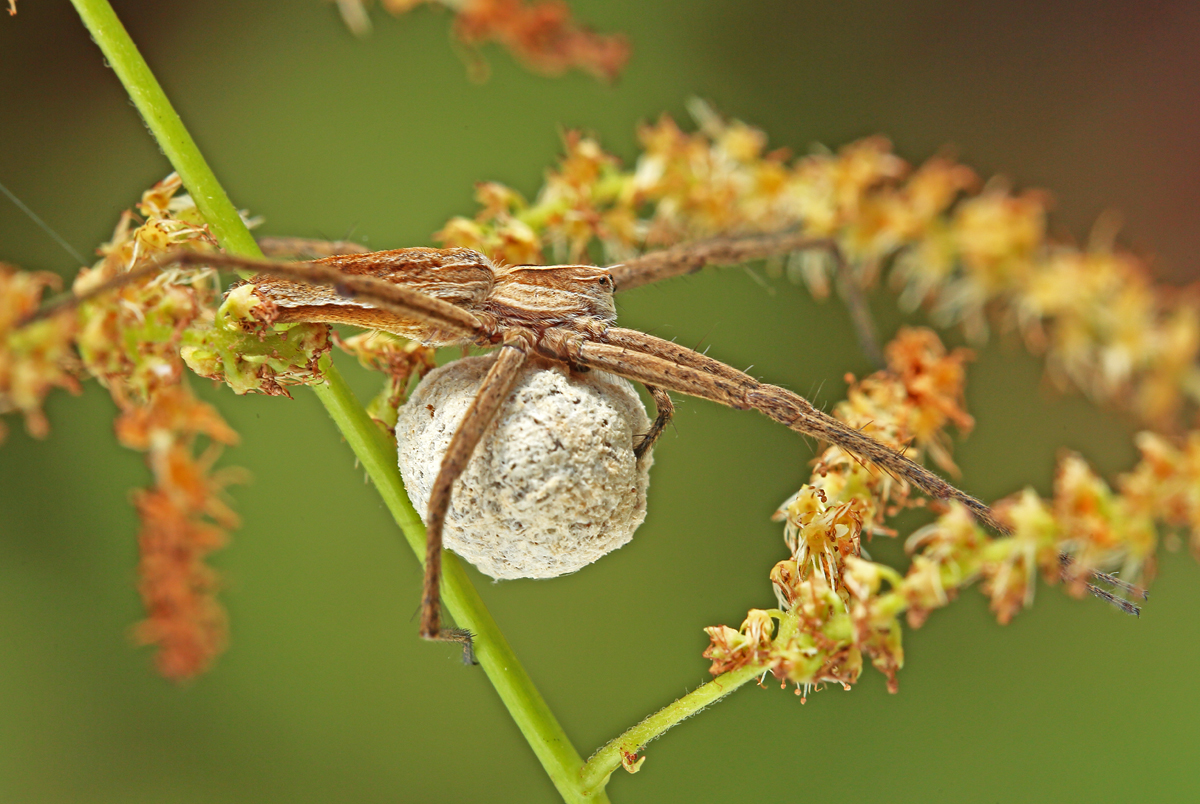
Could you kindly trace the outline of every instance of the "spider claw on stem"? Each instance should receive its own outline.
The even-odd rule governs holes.
[[[443,639],[460,643],[462,647],[462,662],[464,666],[477,666],[479,663],[475,654],[474,647],[474,635],[469,629],[443,629]]]

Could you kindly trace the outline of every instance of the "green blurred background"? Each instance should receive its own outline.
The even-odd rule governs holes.
[[[628,161],[635,156],[634,126],[699,95],[797,150],[887,132],[905,157],[921,161],[949,142],[979,171],[1054,190],[1061,236],[1080,239],[1101,210],[1123,210],[1127,243],[1157,259],[1160,277],[1192,279],[1200,246],[1199,14],[1195,3],[773,2],[573,2],[582,20],[630,35],[636,54],[619,85],[532,75],[490,47],[491,81],[474,85],[448,37],[449,15],[423,9],[398,20],[376,13],[374,35],[357,41],[321,0],[115,4],[236,203],[266,217],[263,233],[354,238],[378,248],[425,244],[449,215],[473,213],[473,182],[493,178],[532,194],[560,150],[560,130],[580,126]],[[0,453],[0,802],[238,802],[555,801],[555,792],[479,670],[460,667],[454,650],[416,638],[419,568],[315,399],[236,398],[225,389],[201,388],[244,437],[223,462],[249,467],[256,482],[233,491],[246,525],[219,556],[234,643],[211,674],[182,689],[158,679],[127,633],[140,614],[134,587],[136,521],[126,495],[147,479],[140,457],[114,444],[111,401],[93,385],[80,397],[51,397],[52,437],[33,443],[16,422]],[[1167,554],[1142,619],[1041,588],[1035,608],[1000,628],[975,590],[906,637],[908,663],[894,696],[872,670],[850,694],[830,689],[801,704],[790,692],[750,687],[651,745],[641,773],[612,777],[615,802],[773,800],[934,802],[1183,801],[1200,797],[1199,568],[1186,554]],[[811,445],[757,416],[681,398],[675,426],[656,449],[649,517],[632,544],[570,578],[492,584],[477,574],[486,601],[583,754],[707,678],[702,626],[739,623],[748,607],[772,604],[766,573],[784,551],[771,511],[806,477]],[[22,0],[18,17],[0,19],[0,179],[82,252],[108,237],[118,215],[169,168],[67,3]],[[712,343],[712,354],[831,405],[844,393],[843,373],[868,371],[840,306],[814,304],[802,290],[730,269],[640,289],[620,297],[622,322],[691,344]],[[957,452],[967,489],[991,500],[1029,483],[1048,492],[1057,449],[1076,448],[1110,476],[1132,464],[1129,421],[1043,387],[1039,367],[1014,341],[990,343],[969,371],[968,401],[979,427]],[[75,263],[6,200],[0,198],[0,257],[28,268],[73,273]],[[899,321],[884,293],[872,301],[888,333]],[[376,381],[354,370],[351,379],[364,396]],[[899,550],[876,541],[875,554],[897,559]]]

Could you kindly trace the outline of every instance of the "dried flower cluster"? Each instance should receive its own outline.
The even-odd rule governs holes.
[[[473,219],[453,218],[436,236],[447,244],[471,247],[512,263],[596,259],[615,263],[642,250],[705,237],[788,231],[829,239],[848,262],[851,276],[866,288],[886,269],[906,308],[927,305],[936,324],[960,324],[973,340],[985,337],[991,322],[1020,332],[1030,347],[1045,354],[1052,379],[1078,387],[1098,401],[1122,404],[1154,428],[1176,427],[1185,402],[1200,399],[1200,318],[1193,293],[1168,293],[1152,286],[1145,264],[1096,237],[1087,250],[1051,243],[1046,236],[1048,196],[1036,190],[1015,194],[999,179],[982,184],[971,169],[941,155],[914,169],[894,154],[884,138],[863,139],[833,153],[816,153],[794,160],[785,149],[768,151],[764,133],[738,121],[726,122],[700,103],[692,105],[701,130],[688,134],[666,117],[639,130],[642,152],[629,170],[592,139],[571,132],[566,139],[566,155],[531,203],[506,186],[483,182],[476,191],[482,208]],[[818,297],[827,295],[835,263],[829,249],[782,255],[767,267],[804,281]]]
[[[85,371],[106,386],[121,409],[148,404],[163,388],[174,388],[181,382],[183,366],[178,354],[183,335],[221,295],[215,271],[173,268],[127,284],[98,299],[79,305],[76,343]],[[217,246],[188,195],[176,195],[182,184],[173,176],[144,193],[136,213],[128,210],[121,217],[111,240],[97,249],[102,258],[93,268],[82,268],[72,285],[76,296],[108,282],[170,250],[217,251]]]
[[[80,376],[94,377],[109,390],[119,410],[115,429],[120,444],[145,453],[155,484],[133,495],[141,521],[139,587],[149,618],[135,629],[138,641],[157,646],[156,666],[169,678],[183,680],[202,672],[222,649],[226,640],[225,616],[214,595],[219,584],[203,559],[225,541],[225,531],[238,525],[222,490],[242,477],[236,469],[214,470],[221,445],[236,444],[237,436],[211,406],[195,398],[184,381],[184,359],[202,374],[223,379],[240,392],[285,393],[282,384],[316,380],[316,360],[330,347],[326,326],[294,327],[276,334],[265,326],[266,313],[235,290],[222,303],[217,274],[209,268],[172,268],[129,282],[121,278],[171,250],[215,251],[217,246],[190,197],[180,192],[181,182],[174,174],[145,193],[136,210],[124,212],[110,241],[99,248],[100,262],[81,270],[72,287],[76,295],[116,282],[109,292],[30,323],[23,321],[37,309],[44,289],[56,286],[56,276],[0,269],[0,412],[22,410],[30,433],[43,438],[49,429],[40,405],[53,386],[78,391]]]
[[[559,0],[540,0],[530,3],[520,0],[381,0],[381,5],[393,15],[405,14],[419,5],[442,5],[455,12],[454,34],[461,43],[472,49],[489,42],[497,42],[509,50],[533,70],[548,75],[559,75],[571,69],[581,69],[611,83],[619,76],[630,56],[630,48],[625,36],[598,34],[574,21],[568,4]],[[366,0],[335,0],[348,28],[361,35],[371,30]],[[486,77],[486,65],[477,59],[472,65],[478,78]]]
[[[994,510],[1012,529],[1011,536],[991,537],[961,505],[953,504],[932,523],[911,534],[904,545],[912,560],[906,573],[861,558],[862,534],[890,534],[882,520],[913,501],[898,481],[865,468],[834,446],[817,460],[812,480],[779,508],[791,557],[775,565],[770,577],[781,608],[751,611],[739,630],[721,626],[706,629],[712,642],[705,652],[714,675],[754,664],[804,693],[813,686],[832,681],[847,686],[858,679],[864,655],[888,677],[889,689],[896,690],[896,673],[903,663],[900,616],[906,613],[909,626],[919,627],[932,610],[947,605],[964,586],[978,581],[1001,624],[1032,603],[1038,575],[1051,584],[1066,576],[1069,593],[1085,594],[1087,570],[1119,570],[1127,580],[1151,578],[1159,527],[1188,529],[1195,552],[1200,552],[1200,438],[1193,434],[1181,448],[1164,437],[1147,432],[1137,437],[1143,460],[1120,480],[1115,493],[1074,453],[1061,458],[1052,500],[1043,500],[1031,488],[998,503]],[[835,408],[835,415],[894,445],[909,443],[918,456],[927,450],[944,466],[950,466],[942,429],[950,422],[965,430],[972,423],[962,406],[964,352],[948,354],[929,330],[903,330],[888,348],[889,369],[852,384],[847,401]]]
[[[224,529],[237,526],[237,519],[222,498],[222,488],[237,477],[231,470],[212,471],[221,444],[235,444],[237,436],[211,406],[196,399],[183,382],[183,364],[179,352],[186,332],[211,315],[211,308],[220,295],[215,271],[175,268],[126,285],[78,308],[76,344],[85,371],[108,389],[120,410],[115,429],[121,445],[146,453],[155,485],[133,494],[141,521],[138,587],[148,616],[134,631],[139,642],[157,646],[156,666],[166,677],[181,681],[205,670],[227,641],[225,616],[215,597],[217,582],[203,558],[225,541]],[[121,218],[111,241],[98,249],[103,258],[94,267],[82,269],[73,286],[77,295],[115,278],[168,251],[178,249],[214,251],[217,247],[189,196],[178,192],[182,184],[173,175],[144,194],[136,214],[128,210]],[[197,454],[197,436],[206,436],[210,446]]]
[[[833,415],[894,449],[901,450],[918,462],[928,453],[940,467],[956,473],[944,427],[952,422],[964,435],[974,424],[963,408],[964,364],[972,354],[963,348],[947,354],[938,337],[929,329],[903,329],[886,349],[889,369],[854,383],[852,376],[847,400],[836,406]],[[785,534],[790,546],[798,538],[804,513],[812,503],[805,494],[817,494],[836,509],[854,510],[868,529],[868,533],[895,534],[884,526],[884,520],[902,508],[921,501],[909,500],[909,485],[866,465],[842,450],[832,446],[818,458],[809,493],[803,490],[779,508],[775,518],[787,521]]]
[[[913,603],[903,590],[904,581],[894,569],[861,559],[862,534],[894,534],[884,524],[886,518],[915,503],[907,484],[867,467],[835,446],[818,457],[811,481],[781,506],[775,518],[785,520],[785,539],[791,555],[772,569],[771,578],[781,609],[772,611],[752,610],[739,631],[723,626],[706,629],[712,642],[704,655],[711,660],[714,675],[754,663],[805,693],[814,683],[837,682],[848,688],[860,675],[864,653],[889,677],[889,688],[895,688],[895,673],[903,664],[899,615]],[[889,368],[852,384],[846,401],[836,407],[833,415],[897,449],[910,447],[910,455],[919,460],[928,450],[942,466],[952,467],[943,430],[950,422],[965,430],[973,423],[962,407],[966,350],[947,353],[935,334],[925,329],[904,329],[887,348]],[[883,580],[889,581],[888,597],[879,595]]]
[[[71,345],[74,337],[75,323],[73,319],[63,317],[36,322],[28,327],[18,328],[17,324],[38,309],[44,290],[58,288],[60,281],[56,275],[45,272],[23,272],[0,262],[0,414],[16,411],[24,413],[26,430],[35,437],[43,438],[49,433],[49,424],[42,410],[43,400],[53,388],[58,387],[78,393],[79,387],[73,368],[74,354]],[[4,439],[5,427],[0,422],[0,441]]]
[[[122,445],[145,452],[156,483],[152,488],[137,491],[132,497],[140,518],[138,586],[148,618],[135,628],[137,642],[157,646],[156,666],[167,679],[186,680],[204,671],[225,647],[227,629],[225,613],[215,597],[220,582],[204,561],[208,553],[224,545],[227,530],[238,527],[239,520],[223,499],[222,491],[229,483],[244,480],[244,474],[233,468],[212,470],[222,445],[235,444],[238,436],[211,406],[196,399],[183,384],[159,389],[148,404],[127,408],[116,421],[116,432]],[[210,445],[197,455],[196,442],[198,436],[208,437]]]

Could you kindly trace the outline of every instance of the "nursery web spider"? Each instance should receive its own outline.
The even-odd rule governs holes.
[[[503,266],[470,249],[412,248],[332,256],[308,262],[285,263],[217,254],[186,252],[169,254],[135,275],[174,264],[215,265],[259,272],[251,281],[272,322],[343,323],[382,330],[434,345],[470,345],[499,348],[499,353],[450,443],[430,495],[426,513],[427,547],[419,634],[426,639],[456,641],[469,648],[471,634],[441,625],[439,589],[443,527],[453,485],[507,396],[524,362],[539,359],[565,364],[575,370],[600,369],[644,384],[658,408],[655,421],[634,451],[639,458],[659,436],[673,411],[669,391],[702,398],[737,409],[754,409],[793,430],[836,445],[862,460],[915,486],[935,499],[961,501],[983,524],[1000,533],[1008,532],[986,504],[959,490],[916,462],[815,408],[806,399],[782,387],[767,384],[703,354],[657,337],[615,325],[614,291],[696,271],[705,265],[734,263],[811,248],[836,249],[831,242],[791,233],[698,242],[656,252],[607,268],[585,265]],[[1128,610],[1131,605],[1089,585],[1096,594]],[[1099,572],[1091,577],[1126,586]],[[105,291],[101,285],[86,296]]]

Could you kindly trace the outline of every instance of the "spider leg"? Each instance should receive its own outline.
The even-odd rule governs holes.
[[[1096,585],[1095,581],[1114,586],[1119,593],[1128,596],[1139,597],[1144,600],[1148,599],[1148,592],[1143,588],[1126,582],[1109,573],[1087,568],[1077,569],[1075,559],[1066,553],[1059,553],[1060,577],[1069,582],[1076,579],[1080,573],[1086,576],[1085,587],[1092,595],[1106,601],[1127,613],[1140,617],[1140,607],[1125,597],[1120,597]]]
[[[264,237],[256,239],[260,248],[266,256],[274,258],[315,259],[341,255],[370,253],[371,249],[356,242],[344,240],[332,241],[318,239],[295,237]]]
[[[496,361],[486,374],[477,393],[452,438],[430,493],[425,516],[427,535],[423,593],[421,608],[420,635],[426,639],[458,642],[464,645],[464,663],[473,663],[470,632],[459,629],[443,629],[440,623],[440,586],[442,536],[453,483],[463,472],[481,438],[493,421],[499,409],[511,390],[526,358],[523,348],[519,344],[507,343],[499,350]]]
[[[406,286],[366,274],[347,273],[334,265],[321,262],[285,263],[267,260],[250,259],[224,254],[204,254],[196,252],[182,252],[164,257],[160,265],[177,264],[223,265],[230,268],[256,271],[260,275],[282,278],[310,285],[332,287],[340,296],[365,302],[402,320],[419,322],[430,327],[449,331],[463,339],[475,340],[487,334],[483,325],[473,314],[451,303]],[[357,311],[352,308],[346,311],[345,323],[358,323]],[[329,311],[326,321],[336,321],[337,311]],[[376,322],[375,328],[386,328]]]
[[[570,359],[647,384],[720,403],[736,409],[753,409],[794,430],[836,445],[865,461],[906,480],[936,499],[957,500],[967,506],[978,519],[998,533],[1007,534],[1010,530],[1000,523],[987,505],[951,485],[931,471],[814,407],[802,397],[788,390],[761,382],[720,362],[670,342],[631,330],[611,327],[603,337],[618,343],[563,339],[559,342],[553,337],[543,339],[544,348],[553,349],[557,346],[572,351]]]
[[[728,390],[722,392],[735,401],[693,393],[681,388],[672,389],[735,407],[752,407],[797,431],[838,445],[858,459],[876,465],[894,475],[904,479],[939,499],[957,499],[969,508],[978,519],[998,533],[1007,534],[1009,529],[997,521],[990,508],[946,482],[930,471],[884,445],[817,409],[801,397],[782,388],[758,383],[742,372],[685,347],[634,330],[612,327],[605,331],[605,341],[633,352],[643,352],[649,346],[656,355],[678,365],[704,373],[707,377],[691,378],[701,384],[716,384]],[[1139,614],[1136,606],[1101,590],[1093,582],[1107,583],[1128,595],[1146,597],[1146,591],[1096,569],[1084,569],[1089,581],[1086,586],[1093,595],[1110,602],[1128,613]],[[736,404],[736,392],[747,380],[758,387],[746,404]],[[754,403],[774,398],[790,399],[783,409],[775,413]],[[1064,553],[1060,555],[1060,574],[1069,580],[1074,559]],[[789,410],[792,404],[804,415],[790,422],[787,413],[782,417],[777,413]],[[623,373],[618,369],[597,365],[615,373]]]
[[[835,262],[838,294],[846,306],[862,352],[869,359],[876,370],[886,368],[886,361],[880,346],[873,317],[862,286],[852,270],[841,249],[835,244],[829,247],[829,251]]]
[[[405,286],[369,275],[347,273],[332,265],[316,262],[289,263],[247,258],[227,254],[182,251],[166,254],[145,266],[120,275],[79,295],[70,295],[52,302],[24,321],[23,325],[75,306],[90,299],[153,275],[172,265],[206,265],[253,271],[265,276],[278,277],[307,285],[333,287],[341,296],[366,302],[398,321],[416,322],[429,328],[442,340],[486,342],[493,333],[475,315],[451,303]],[[331,310],[319,320],[361,324],[362,308],[348,307],[341,311]],[[387,330],[387,322],[375,320],[370,325]]]
[[[654,444],[661,435],[674,413],[674,405],[668,393],[657,386],[645,385],[646,390],[651,394],[656,408],[656,416],[649,430],[642,438],[634,448],[635,459],[640,460],[643,456]]]
[[[726,265],[811,249],[827,251],[834,262],[839,295],[847,307],[862,351],[877,369],[885,366],[872,318],[862,288],[850,269],[850,265],[834,239],[808,236],[797,233],[779,233],[766,235],[720,238],[692,242],[645,254],[609,268],[616,290],[620,291],[669,278],[696,272],[707,265]]]
[[[836,249],[834,240],[792,232],[775,234],[718,238],[696,241],[644,254],[608,268],[617,290],[621,291],[669,278],[693,273],[708,265],[726,265],[809,249]]]

